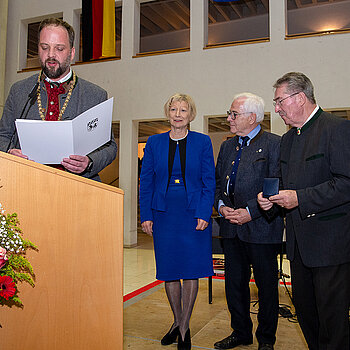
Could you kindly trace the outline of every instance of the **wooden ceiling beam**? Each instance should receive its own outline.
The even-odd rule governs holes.
[[[214,3],[213,0],[210,0],[213,4],[216,10],[224,17],[225,21],[230,21],[230,19],[226,12],[224,10],[220,5]]]
[[[154,23],[158,26],[165,32],[169,31],[170,28],[171,30],[171,25],[163,18],[159,15],[157,13],[154,9],[154,6],[151,7],[148,3],[147,5],[142,6],[142,15],[144,16]]]
[[[301,8],[304,6],[301,4],[301,0],[295,0],[295,1],[297,8]]]
[[[212,23],[216,23],[217,22],[215,18],[209,13],[208,12],[208,17],[211,22]]]
[[[216,23],[217,21],[213,14],[212,14],[214,6],[212,1],[208,1],[208,17],[210,21],[210,24]]]
[[[173,8],[173,11],[175,11],[183,23],[189,28],[190,24],[190,15],[189,11],[185,11],[183,7],[177,2],[173,4],[179,8],[177,9]]]
[[[158,34],[157,25],[155,24],[146,17],[144,15],[140,15],[140,25],[144,27],[148,30],[153,34]]]
[[[181,21],[177,15],[176,13],[168,11],[161,3],[159,7],[158,5],[156,11],[172,26],[175,30],[179,30],[182,29],[181,22]]]
[[[177,0],[175,3],[186,15],[186,16],[190,17],[190,10],[188,6],[181,0]]]
[[[269,7],[269,3],[268,0],[261,0],[262,3],[266,10],[268,11]]]
[[[252,13],[253,15],[257,15],[257,8],[256,4],[252,1],[248,0],[244,0],[245,3]]]
[[[182,13],[180,13],[174,9],[174,7],[167,3],[163,4],[163,6],[170,12],[174,14],[188,29],[190,25],[189,20],[189,16],[187,16]]]
[[[243,15],[241,11],[236,4],[232,4],[230,3],[231,8],[232,8],[239,18],[243,18]]]

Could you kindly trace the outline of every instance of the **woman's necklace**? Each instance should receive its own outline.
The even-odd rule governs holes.
[[[188,134],[188,129],[186,129],[186,132],[184,136],[177,138],[171,136],[170,134],[171,132],[169,134],[170,138],[174,141],[178,143],[179,141],[186,138]]]
[[[76,75],[74,71],[73,72],[73,79],[71,83],[70,82],[70,87],[68,91],[67,96],[61,110],[60,110],[58,118],[58,121],[60,121],[67,107],[69,101],[71,97],[72,92],[76,82]],[[41,72],[38,77],[38,83],[37,96],[37,100],[39,111],[40,116],[43,121],[45,120],[44,109],[42,106],[42,104],[40,92],[40,84],[42,73],[43,72]]]

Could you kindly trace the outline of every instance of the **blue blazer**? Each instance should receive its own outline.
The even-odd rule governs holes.
[[[188,209],[195,209],[195,217],[209,222],[212,212],[215,190],[215,168],[212,145],[210,138],[206,135],[197,132],[189,131],[187,136],[185,177],[188,205]],[[160,211],[166,211],[166,204],[165,200],[169,175],[168,164],[169,142],[169,132],[160,134],[149,136],[145,149],[140,178],[140,210],[141,222],[148,221],[153,221],[153,216],[152,209]]]

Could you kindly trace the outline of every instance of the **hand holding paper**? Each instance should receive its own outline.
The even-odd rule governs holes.
[[[72,155],[68,158],[64,158],[61,164],[64,168],[73,173],[80,174],[85,171],[90,161],[90,160],[87,156],[73,155]]]
[[[109,141],[111,137],[111,129],[113,105],[113,98],[110,99],[95,106],[81,114],[72,120],[56,121],[22,120],[22,119],[16,120],[16,127],[20,142],[22,153],[26,155],[30,159],[43,164],[60,164],[64,158],[68,159],[72,155],[76,155],[85,156],[91,152]],[[65,165],[81,168],[82,164],[78,165],[67,160]]]
[[[28,159],[28,156],[24,155],[21,150],[22,149],[11,149],[7,151],[9,152],[8,153],[12,155],[13,155],[26,159]]]

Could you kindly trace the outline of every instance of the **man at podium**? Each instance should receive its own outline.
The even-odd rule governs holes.
[[[107,99],[107,92],[100,87],[77,76],[71,68],[71,63],[75,55],[74,38],[74,29],[65,21],[55,18],[50,18],[42,21],[39,27],[38,36],[39,40],[38,45],[39,60],[42,68],[41,72],[21,81],[15,83],[11,88],[5,104],[0,126],[0,150],[23,158],[28,159],[21,151],[14,121],[19,118],[50,121],[71,120],[82,113]],[[99,181],[98,173],[116,158],[117,146],[112,135],[111,140],[86,156],[78,155],[71,155],[67,158],[62,159],[61,164],[56,167]]]

